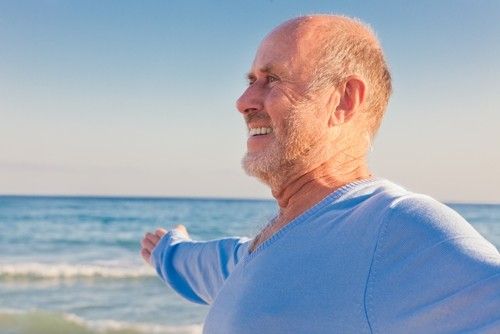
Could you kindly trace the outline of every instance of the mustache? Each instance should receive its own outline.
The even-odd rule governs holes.
[[[253,121],[260,120],[267,121],[271,122],[271,118],[266,114],[257,112],[258,113],[251,113],[244,115],[245,122],[248,124],[249,123]]]

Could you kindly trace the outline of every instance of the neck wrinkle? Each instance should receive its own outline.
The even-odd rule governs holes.
[[[359,158],[350,157],[354,159],[348,159],[341,162],[329,161],[323,163],[307,172],[295,173],[296,178],[291,171],[281,180],[291,180],[285,183],[285,181],[275,183],[271,188],[273,196],[278,203],[280,208],[277,217],[269,224],[264,227],[255,237],[249,248],[249,253],[253,253],[258,246],[294,219],[322,200],[331,193],[345,185],[352,182],[368,178],[372,176],[367,167],[364,156]]]
[[[311,207],[332,192],[349,183],[368,178],[371,174],[364,161],[360,161],[356,159],[355,161],[341,163],[341,169],[338,163],[326,162],[308,172],[299,175],[295,177],[290,175],[287,179],[289,181],[272,189],[273,196],[279,204],[280,210],[280,215],[287,223]]]

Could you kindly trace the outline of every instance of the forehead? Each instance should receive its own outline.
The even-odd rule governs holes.
[[[274,71],[283,72],[282,75],[289,75],[297,78],[307,77],[313,65],[313,59],[309,56],[314,46],[300,31],[279,30],[273,32],[263,40],[258,49],[254,60],[252,66],[251,72],[263,72]]]

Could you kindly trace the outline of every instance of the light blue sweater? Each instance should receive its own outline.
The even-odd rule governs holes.
[[[258,333],[456,333],[461,332],[500,333],[500,255],[497,249],[487,241],[453,210],[427,196],[412,193],[386,180],[372,179],[353,183],[340,188],[291,222],[249,254],[250,238],[228,238],[204,242],[191,241],[173,230],[166,234],[153,251],[152,261],[160,277],[187,300],[212,305],[204,325],[204,333]]]

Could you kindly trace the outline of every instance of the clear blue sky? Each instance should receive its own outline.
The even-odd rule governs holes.
[[[494,1],[258,1],[64,1],[60,0],[14,1],[0,0],[0,194],[67,194],[270,197],[268,189],[241,171],[240,160],[245,148],[246,135],[242,121],[233,104],[246,85],[245,76],[259,42],[268,31],[286,19],[302,14],[325,12],[356,16],[372,25],[382,42],[394,79],[394,93],[383,125],[370,158],[372,168],[380,175],[446,201],[500,202],[500,1]]]

